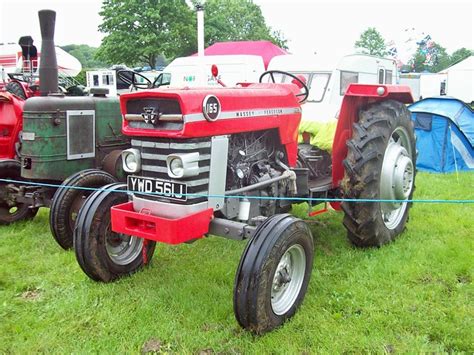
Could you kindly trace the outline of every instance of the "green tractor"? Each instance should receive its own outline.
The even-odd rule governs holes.
[[[40,91],[42,96],[29,98],[25,103],[23,109],[23,128],[20,138],[19,159],[0,161],[1,178],[10,182],[1,182],[0,206],[8,206],[5,213],[0,213],[0,224],[7,224],[19,220],[33,218],[40,207],[50,207],[50,225],[53,236],[60,246],[67,249],[72,247],[72,237],[76,216],[83,202],[94,188],[98,188],[110,183],[125,180],[125,175],[121,167],[120,153],[130,146],[130,141],[121,134],[121,115],[118,97],[107,97],[104,90],[96,90],[91,96],[71,97],[58,92],[58,72],[54,44],[55,12],[50,10],[40,10],[39,15],[42,37],[42,45],[40,67]]]

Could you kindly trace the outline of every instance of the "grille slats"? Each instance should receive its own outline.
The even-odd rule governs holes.
[[[197,196],[187,196],[187,201],[179,201],[168,199],[164,197],[139,194],[136,195],[146,199],[163,201],[175,204],[192,204],[207,201],[209,178],[211,147],[211,142],[209,138],[201,139],[185,139],[181,140],[169,139],[146,138],[146,140],[137,140],[135,139],[131,141],[132,147],[137,149],[141,152],[142,167],[141,176],[183,183],[187,183],[187,190],[189,194],[205,195],[205,197]],[[181,179],[172,179],[168,176],[166,164],[166,158],[169,154],[184,153],[190,153],[193,152],[199,152],[199,175]]]

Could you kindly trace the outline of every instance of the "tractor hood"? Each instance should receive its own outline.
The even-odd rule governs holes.
[[[296,96],[298,88],[292,84],[250,84],[242,87],[226,88],[195,88],[173,89],[159,89],[123,94],[120,98],[121,110],[123,117],[123,133],[128,136],[184,138],[189,138],[224,135],[240,132],[261,130],[274,128],[279,130],[284,144],[288,141],[295,141],[297,136],[297,130],[301,117],[301,107]]]

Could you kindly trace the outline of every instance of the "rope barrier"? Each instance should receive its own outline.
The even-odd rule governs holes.
[[[215,198],[255,199],[264,200],[289,200],[297,202],[345,202],[368,203],[375,203],[379,202],[386,203],[401,203],[405,202],[414,203],[452,204],[470,204],[474,203],[474,200],[469,200],[455,199],[451,200],[441,199],[408,199],[404,200],[384,199],[360,199],[338,198],[322,198],[300,197],[281,197],[261,196],[239,195],[222,195],[200,194],[189,193],[181,195],[185,196]],[[55,184],[36,182],[0,178],[0,182],[12,183],[32,186],[56,188],[63,188],[90,191],[103,191],[119,193],[125,193],[129,194],[134,193],[138,193],[142,195],[158,196],[169,197],[169,194],[152,192],[140,192],[128,190],[116,190],[101,188],[83,187],[60,184]]]

